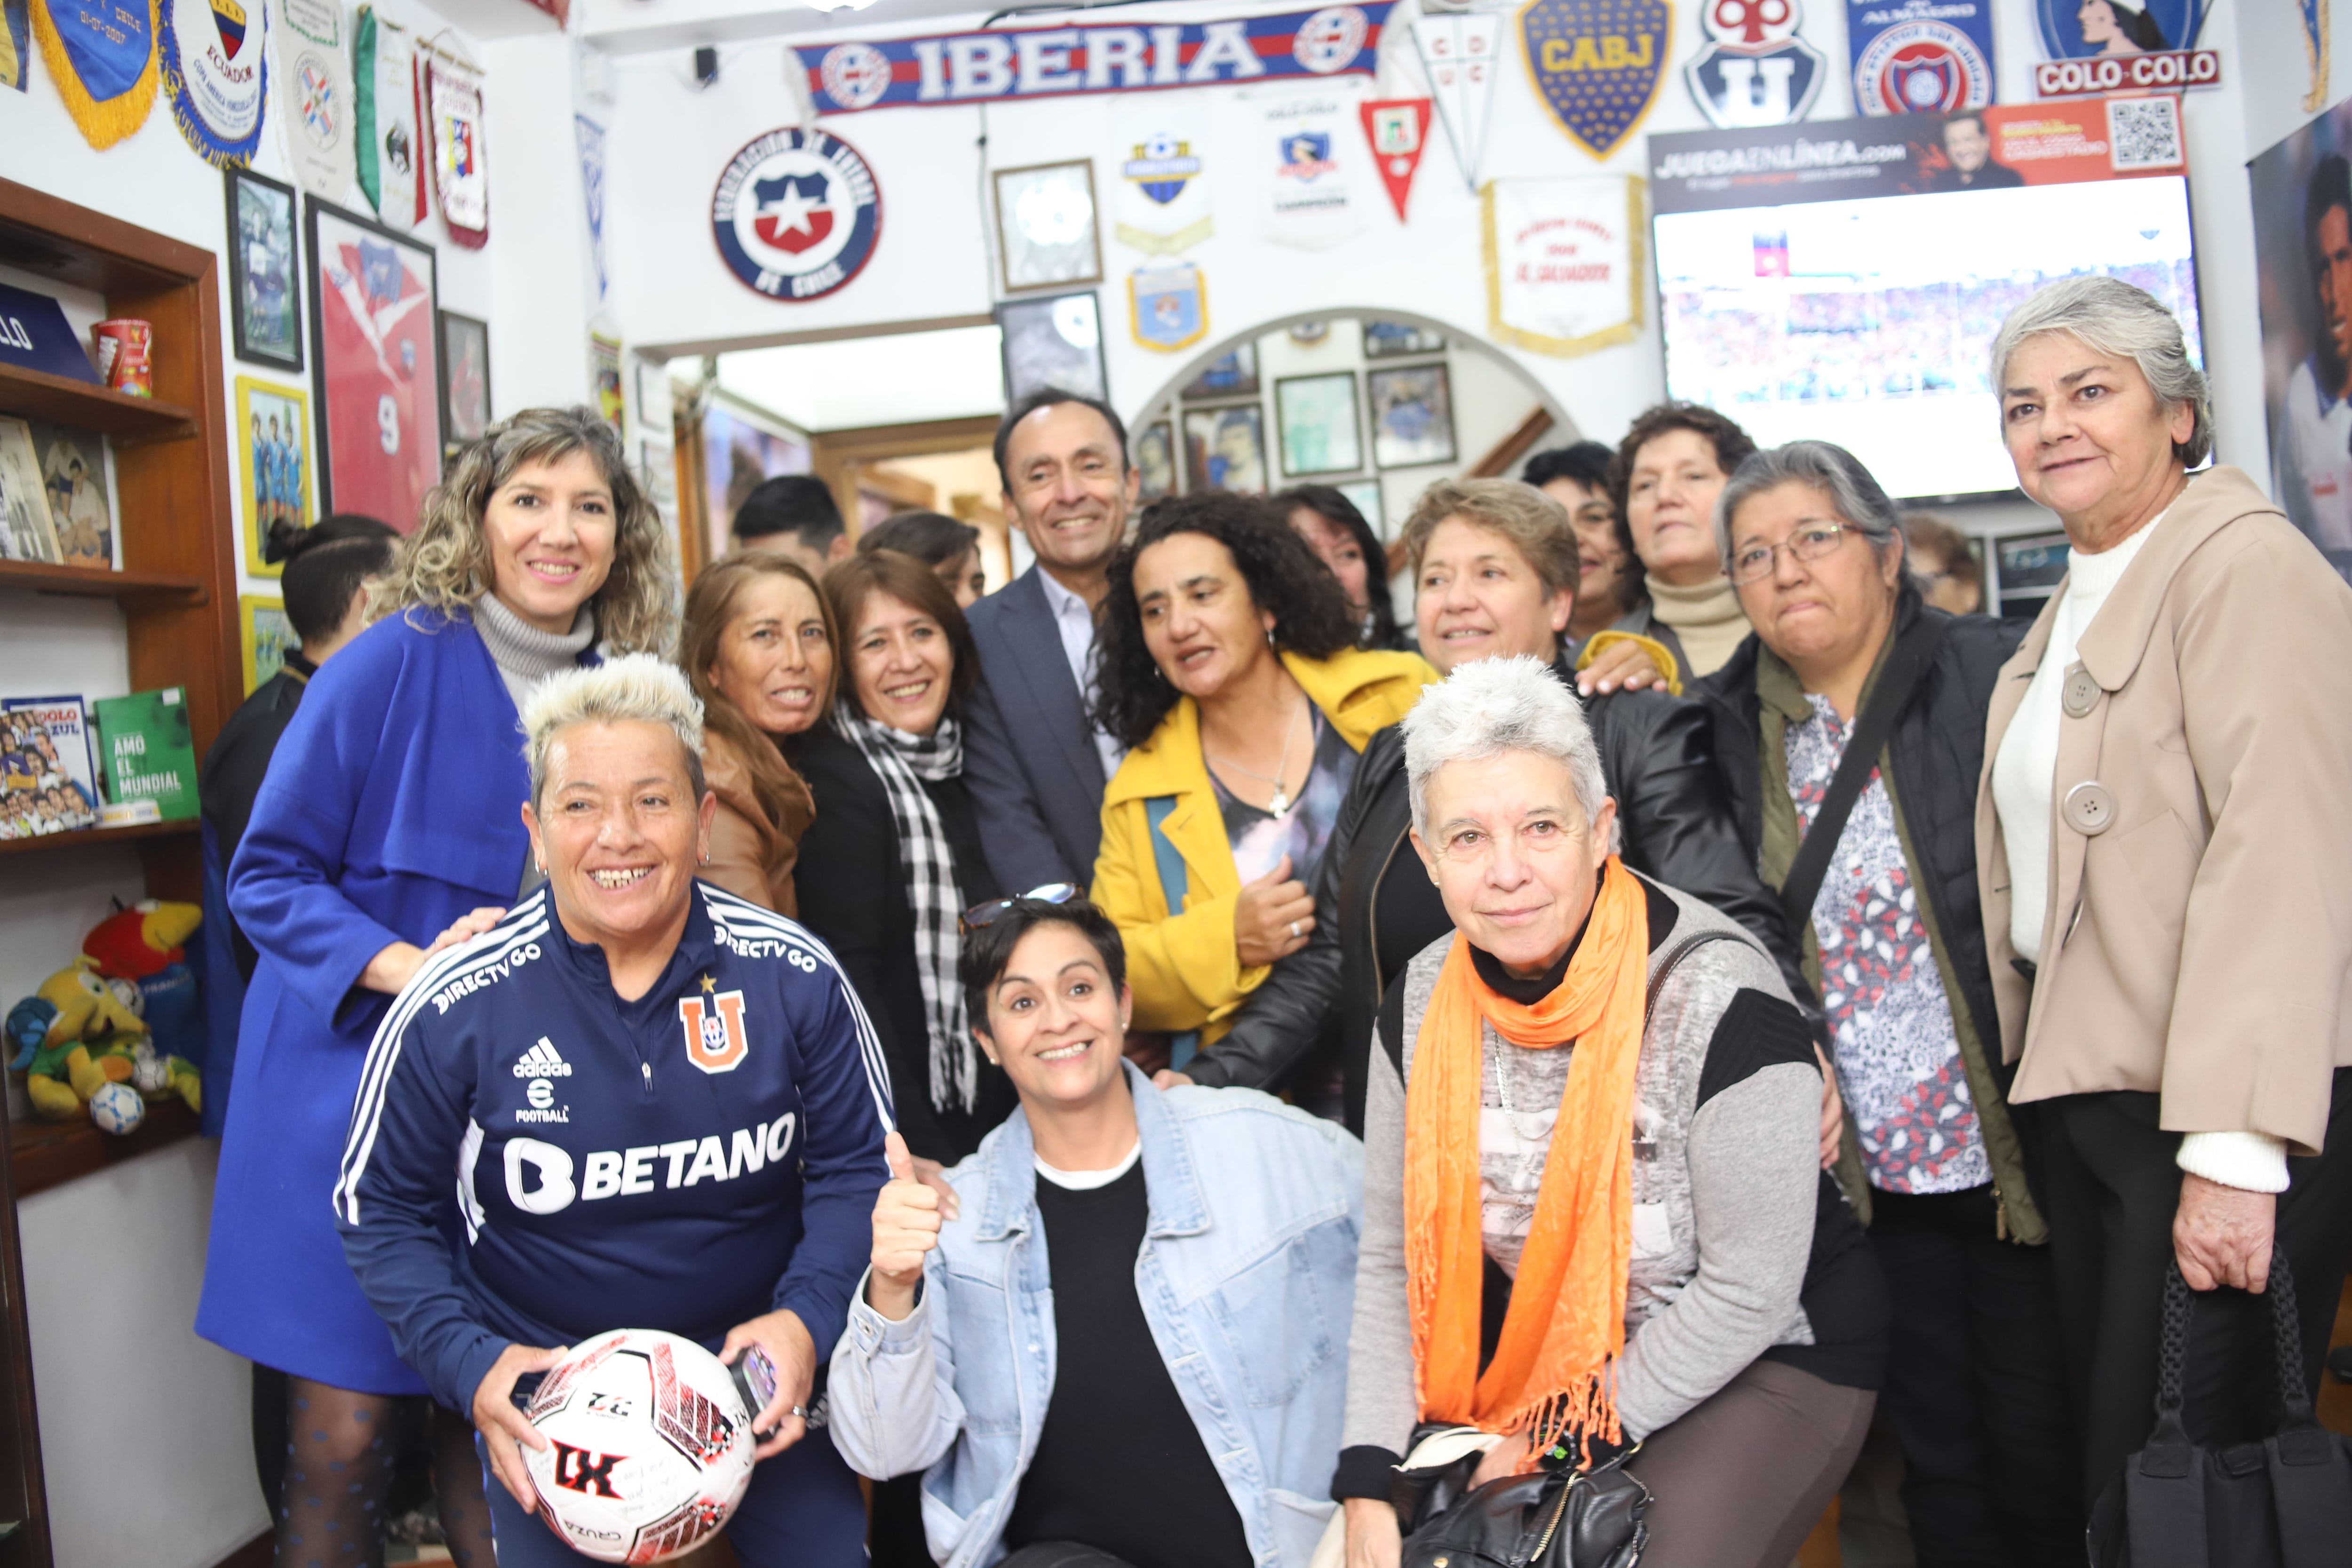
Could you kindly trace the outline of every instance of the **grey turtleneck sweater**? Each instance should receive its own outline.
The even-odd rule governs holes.
[[[551,634],[526,623],[493,595],[486,592],[473,605],[474,623],[496,665],[519,713],[530,689],[548,675],[574,667],[594,638],[593,610],[583,605],[568,634]]]

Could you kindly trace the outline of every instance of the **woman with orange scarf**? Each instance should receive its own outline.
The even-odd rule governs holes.
[[[1404,720],[1413,842],[1457,930],[1412,961],[1380,1012],[1367,1100],[1365,1194],[1343,1450],[1332,1490],[1346,1504],[1349,1568],[1394,1568],[1402,1548],[1391,1473],[1423,1423],[1473,1427],[1495,1436],[1477,1480],[1529,1471],[1556,1445],[1595,1463],[1617,1455],[1651,1492],[1644,1568],[1783,1568],[1843,1479],[1866,1429],[1885,1356],[1885,1290],[1860,1230],[1817,1158],[1821,1078],[1805,1026],[1761,946],[1709,906],[1631,873],[1613,854],[1615,815],[1580,709],[1538,660],[1519,658],[1464,665]]]

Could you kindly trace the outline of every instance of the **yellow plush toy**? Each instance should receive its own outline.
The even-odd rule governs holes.
[[[27,1069],[27,1094],[37,1115],[47,1120],[70,1120],[82,1115],[85,1103],[107,1082],[128,1082],[133,1074],[133,1043],[147,1033],[146,1024],[121,1000],[96,970],[95,961],[86,956],[49,977],[38,989],[37,995],[56,1007],[57,1014]]]

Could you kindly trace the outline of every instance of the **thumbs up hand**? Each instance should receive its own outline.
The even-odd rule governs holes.
[[[889,1321],[901,1321],[913,1310],[916,1289],[921,1279],[926,1256],[936,1248],[942,1220],[940,1194],[919,1178],[915,1162],[902,1135],[894,1129],[886,1135],[885,1153],[892,1177],[878,1194],[873,1218],[874,1237],[867,1300],[877,1312]]]

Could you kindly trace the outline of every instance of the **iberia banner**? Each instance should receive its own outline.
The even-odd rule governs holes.
[[[157,0],[32,0],[32,23],[53,82],[76,124],[93,148],[102,150],[140,130],[157,96]]]
[[[991,31],[797,47],[817,114],[907,105],[941,105],[1373,72],[1381,29],[1394,0],[1266,16],[1190,24],[1097,25]]]
[[[160,57],[163,84],[181,132],[194,151],[215,166],[248,166],[260,140],[268,87],[266,44],[268,13],[263,0],[254,0],[250,12],[236,0],[163,0]]]
[[[1644,292],[1643,181],[1637,176],[1601,175],[1580,177],[1496,180],[1481,188],[1490,334],[1496,340],[1538,353],[1571,357],[1633,339],[1642,326]]]

